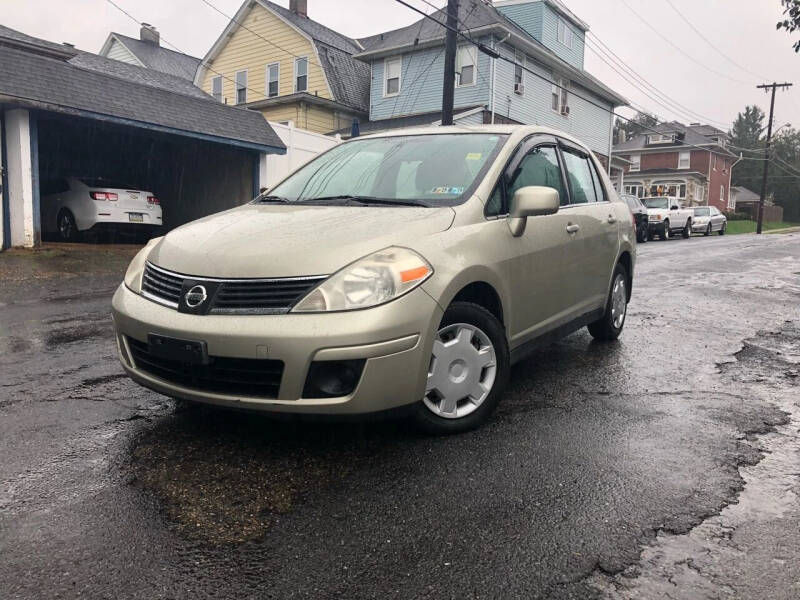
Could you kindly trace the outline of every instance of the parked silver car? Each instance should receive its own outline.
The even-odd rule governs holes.
[[[694,214],[694,218],[692,222],[692,233],[702,233],[707,236],[714,232],[718,232],[720,236],[725,234],[727,223],[727,217],[715,207],[711,206],[693,207]]]

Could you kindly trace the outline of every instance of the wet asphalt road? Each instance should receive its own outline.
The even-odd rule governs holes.
[[[79,250],[0,254],[0,598],[17,598],[729,598],[800,598],[800,534],[799,485],[800,234],[698,238],[641,245],[632,301],[623,339],[612,345],[595,344],[584,331],[540,351],[513,370],[512,383],[495,418],[481,430],[457,437],[433,438],[418,435],[403,422],[334,424],[276,422],[250,414],[187,410],[125,379],[117,362],[108,313],[109,298],[133,250],[119,249],[101,254]],[[79,273],[87,259],[92,274]]]

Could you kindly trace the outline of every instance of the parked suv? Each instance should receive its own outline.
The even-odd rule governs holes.
[[[667,240],[674,235],[679,234],[687,240],[691,235],[694,212],[689,208],[684,208],[677,199],[668,197],[647,197],[642,199],[642,202],[647,209],[649,218],[649,238],[651,239],[657,235],[663,240]]]
[[[191,222],[148,244],[132,262],[113,299],[113,315],[123,369],[137,382],[163,394],[206,403],[278,412],[348,415],[406,408],[427,431],[461,432],[485,421],[503,396],[511,363],[525,357],[533,347],[586,326],[595,338],[614,341],[623,329],[632,283],[635,258],[634,228],[627,205],[619,199],[597,160],[581,142],[558,132],[537,127],[498,126],[419,128],[355,139],[332,148],[247,205]]]

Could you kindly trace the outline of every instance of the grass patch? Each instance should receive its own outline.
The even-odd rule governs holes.
[[[727,221],[726,233],[731,234],[736,234],[755,233],[757,224],[755,221]],[[763,231],[767,231],[800,226],[800,223],[778,222],[765,222],[763,225]]]

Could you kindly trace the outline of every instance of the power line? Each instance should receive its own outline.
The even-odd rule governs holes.
[[[671,0],[665,0],[687,25],[691,28],[711,47],[732,64],[747,73],[762,80],[767,78],[753,72],[737,63],[714,44],[677,8]]]
[[[631,7],[627,0],[618,0],[633,14],[643,23],[666,42],[690,60],[709,71],[719,76],[734,82],[749,86],[752,83],[731,77],[697,60],[697,59],[674,43],[647,20]]]
[[[518,67],[536,77],[546,82],[559,89],[564,90],[587,103],[613,115],[627,122],[634,122],[637,126],[655,133],[663,133],[651,127],[637,122],[614,111],[586,97],[572,91],[567,87],[556,82],[528,68],[524,65],[501,55],[500,53],[484,44],[473,39],[457,29],[450,27],[403,0],[394,0],[397,2],[418,13],[436,23],[441,27],[453,31],[458,35],[477,47],[479,51],[483,52],[493,58],[498,59]],[[687,143],[682,140],[681,145],[688,148],[694,148],[705,151],[709,151],[708,147]],[[646,116],[653,116],[639,111],[635,111]]]

